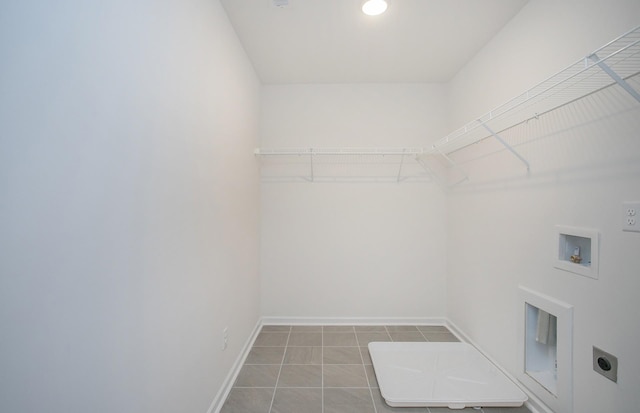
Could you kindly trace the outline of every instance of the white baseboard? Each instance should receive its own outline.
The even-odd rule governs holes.
[[[262,327],[262,321],[259,319],[251,334],[245,343],[243,348],[226,377],[221,387],[213,400],[207,413],[219,413],[222,408],[245,361]]]
[[[445,324],[458,338],[472,345],[513,382],[530,398],[525,402],[525,406],[533,413],[554,413],[544,403],[525,387],[512,375],[507,371],[491,357],[479,346],[472,340],[454,323],[450,320],[446,319]]]
[[[262,318],[262,325],[445,325],[445,318],[437,317],[294,317],[272,316],[266,316]]]

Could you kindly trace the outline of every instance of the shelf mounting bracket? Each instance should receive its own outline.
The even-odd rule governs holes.
[[[313,182],[314,182],[314,166],[313,162],[314,158],[313,148],[310,148],[309,152],[310,154],[310,181]]]
[[[431,179],[437,183],[443,190],[446,190],[448,186],[446,180],[438,174],[426,163],[422,157],[416,156],[415,160],[431,177]]]
[[[468,174],[463,169],[458,166],[459,165],[443,152],[438,149],[438,151],[445,160],[450,164],[452,168],[459,171],[463,176],[462,178],[455,182],[449,185],[450,188],[454,187],[463,182],[467,180],[468,180]]]
[[[404,161],[405,155],[405,148],[403,148],[401,157],[400,164],[397,177],[397,182],[398,184],[401,180],[401,177],[402,169]]]
[[[619,76],[619,75],[597,56],[598,55],[594,53],[587,57],[594,61],[596,65],[597,65],[617,83],[626,91],[640,103],[640,94],[627,82]]]
[[[433,168],[431,168],[421,156],[416,156],[416,160],[423,168],[426,171],[431,175],[434,180],[438,182],[443,189],[452,188],[465,181],[468,180],[468,174],[452,159],[444,152],[437,147],[433,145],[433,153],[429,155],[439,154],[448,163],[450,168],[459,172],[462,176],[458,181],[449,184],[446,176],[442,176],[436,172]]]
[[[523,157],[511,146],[506,142],[495,132],[487,125],[484,123],[482,123],[482,126],[494,137],[507,149],[523,163],[526,167],[528,174],[530,171],[530,165],[528,161]]]

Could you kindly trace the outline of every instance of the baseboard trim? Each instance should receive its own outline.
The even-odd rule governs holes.
[[[218,392],[214,398],[207,413],[219,413],[223,406],[244,363],[262,327],[262,320],[259,319],[244,346],[238,357],[231,368]]]
[[[275,316],[266,316],[262,318],[262,325],[445,325],[445,318],[441,317],[297,317]]]
[[[525,402],[525,406],[533,413],[554,413],[547,406],[511,374],[506,370],[490,356],[475,342],[467,335],[452,321],[448,317],[445,321],[445,325],[460,339],[472,345],[513,382],[530,398]]]

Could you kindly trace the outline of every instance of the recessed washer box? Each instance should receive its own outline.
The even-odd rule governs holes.
[[[554,267],[560,269],[588,277],[598,279],[598,262],[599,240],[599,233],[597,229],[575,227],[556,225],[556,245],[554,248]]]
[[[518,286],[519,303],[517,313],[519,318],[518,329],[518,347],[520,363],[517,379],[555,412],[573,413],[573,306],[557,299],[523,286]]]

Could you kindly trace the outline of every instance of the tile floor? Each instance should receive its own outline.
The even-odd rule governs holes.
[[[456,337],[444,327],[438,326],[264,326],[257,338],[220,413],[383,413],[390,412],[413,413],[450,413],[455,411],[444,408],[390,408],[384,401],[380,394],[367,347],[368,343],[374,341],[458,341]],[[500,413],[531,413],[525,407],[517,408],[498,408],[466,409],[461,412]]]

